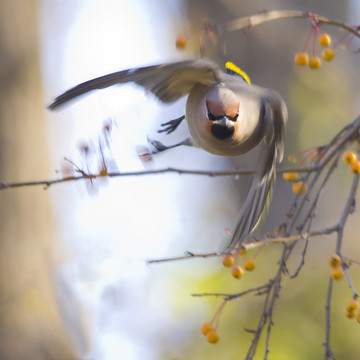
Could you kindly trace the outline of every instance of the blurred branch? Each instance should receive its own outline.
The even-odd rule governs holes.
[[[276,20],[282,19],[299,18],[309,19],[319,24],[323,23],[335,26],[346,30],[356,36],[360,38],[360,34],[357,27],[352,27],[345,24],[307,11],[285,10],[276,10],[274,11],[268,11],[258,14],[250,16],[243,17],[233,21],[228,22],[222,25],[213,25],[218,34],[220,35],[224,33],[244,29],[248,29],[266,22]]]
[[[182,175],[194,175],[212,177],[235,176],[248,175],[252,175],[257,172],[254,170],[245,170],[223,171],[214,171],[208,170],[204,171],[196,170],[191,170],[169,167],[167,168],[159,169],[122,172],[111,172],[104,174],[87,174],[81,170],[82,175],[64,177],[52,180],[41,180],[18,182],[10,182],[8,183],[0,182],[0,190],[23,187],[40,186],[47,188],[53,185],[68,182],[87,180],[92,180],[107,177],[114,178],[119,177],[142,176],[157,175],[167,173],[176,173]],[[297,172],[302,173],[316,171],[317,167],[316,165],[307,167],[283,169],[277,169],[277,174],[288,172]]]
[[[36,186],[43,186],[46,188],[56,184],[75,181],[86,180],[93,180],[99,178],[108,177],[113,178],[118,177],[143,176],[170,173],[215,177],[222,176],[229,176],[252,175],[257,171],[253,170],[223,171],[211,171],[189,170],[169,167],[169,168],[149,170],[122,172],[107,172],[105,166],[105,171],[98,174],[90,174],[81,169],[70,160],[66,159],[75,167],[74,171],[81,175],[63,177],[58,179],[50,180],[43,180],[19,182],[0,183],[0,190],[23,187]],[[320,151],[317,157],[320,161],[315,162],[311,165],[306,167],[291,168],[285,169],[277,169],[277,174],[288,172],[306,173],[309,177],[309,173],[316,172],[318,175],[314,180],[314,184],[321,171],[335,155],[339,153],[339,149],[343,148],[348,142],[359,136],[360,120],[360,116],[351,123],[347,125],[325,146],[319,147]],[[302,201],[301,208],[305,200]]]

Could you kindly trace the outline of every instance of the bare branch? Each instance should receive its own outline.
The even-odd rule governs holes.
[[[192,175],[212,177],[237,176],[246,176],[255,174],[256,170],[245,170],[223,171],[214,171],[208,170],[204,171],[196,170],[190,170],[170,167],[168,168],[150,170],[146,170],[122,172],[110,172],[105,175],[101,174],[87,174],[81,170],[82,175],[74,176],[68,176],[52,180],[41,180],[17,182],[10,182],[8,183],[0,182],[0,190],[23,187],[40,186],[47,188],[53,185],[61,183],[85,180],[92,180],[105,177],[115,178],[119,177],[142,176],[156,175],[168,173],[176,173],[182,175]],[[278,169],[276,173],[295,172],[300,172],[298,173],[316,171],[316,165],[307,167],[286,169]]]
[[[275,20],[284,19],[296,18],[311,19],[321,24],[322,23],[335,26],[346,30],[356,36],[360,38],[360,34],[357,29],[335,20],[329,19],[325,17],[305,11],[287,10],[277,10],[273,11],[268,11],[260,13],[255,15],[243,17],[226,23],[222,25],[214,26],[214,27],[220,35],[224,33],[238,30],[250,28],[261,24],[267,22]]]

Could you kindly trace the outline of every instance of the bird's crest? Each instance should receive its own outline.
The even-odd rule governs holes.
[[[226,62],[225,66],[227,74],[232,75],[240,76],[246,83],[251,84],[251,82],[249,76],[241,69],[231,62]]]

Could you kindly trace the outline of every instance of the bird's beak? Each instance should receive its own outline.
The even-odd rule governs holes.
[[[219,120],[218,123],[219,124],[223,126],[226,126],[228,122],[228,118],[227,120],[226,116],[225,116]]]

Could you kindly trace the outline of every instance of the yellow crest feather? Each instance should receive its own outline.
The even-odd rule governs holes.
[[[241,77],[249,84],[251,84],[251,82],[249,76],[242,70],[233,63],[228,61],[225,65],[225,68],[231,72],[238,74]]]

